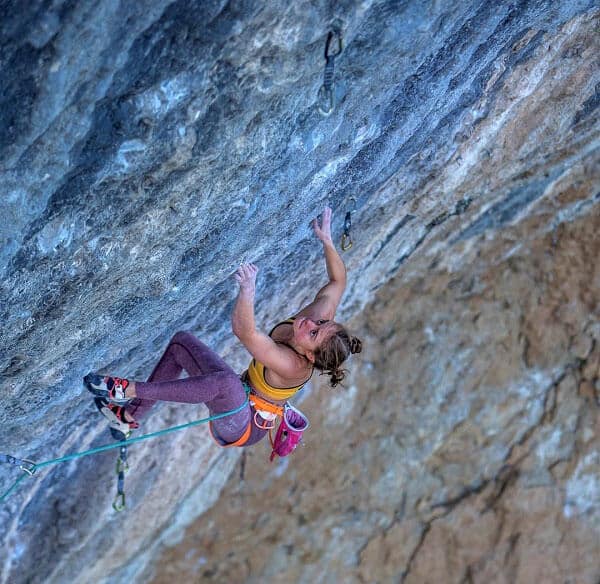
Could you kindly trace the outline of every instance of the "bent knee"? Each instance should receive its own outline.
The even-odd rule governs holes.
[[[173,336],[170,341],[170,343],[178,342],[184,344],[190,341],[195,341],[199,340],[189,331],[177,331]]]

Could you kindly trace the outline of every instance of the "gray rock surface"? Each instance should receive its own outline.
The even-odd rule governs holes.
[[[411,283],[436,268],[463,274],[454,286],[467,296],[487,291],[475,267],[479,252],[489,260],[488,271],[539,241],[559,237],[564,226],[598,216],[598,13],[593,1],[445,4],[437,2],[149,2],[128,3],[14,2],[2,3],[0,66],[3,80],[0,114],[0,274],[1,451],[39,462],[108,442],[107,431],[81,387],[81,377],[92,368],[144,378],[175,330],[191,329],[241,370],[248,358],[230,335],[229,315],[236,290],[230,275],[241,261],[251,260],[261,266],[257,313],[265,328],[308,300],[323,264],[307,223],[327,201],[334,209],[337,235],[354,196],[353,249],[345,256],[352,277],[340,315],[342,320],[373,306],[389,281]],[[177,543],[194,520],[216,502],[241,453],[216,449],[203,427],[132,447],[127,516],[115,515],[110,506],[114,490],[114,454],[102,454],[42,470],[0,506],[2,582],[118,582],[147,579],[163,549]],[[411,475],[406,491],[444,509],[468,488],[480,493],[513,448],[527,440],[566,364],[595,353],[599,282],[596,267],[572,261],[576,275],[592,274],[588,297],[559,314],[554,346],[538,326],[525,369],[515,361],[506,378],[463,391],[455,380],[455,412],[440,418],[450,385],[421,397],[424,420],[414,420],[421,432],[438,438],[397,446],[418,465],[430,458],[474,405],[511,379],[511,399],[485,452],[490,465],[479,472],[440,453],[431,476]],[[327,118],[317,112],[317,93],[323,81],[325,39],[334,19],[341,20],[345,50],[336,60],[335,111]],[[203,407],[161,405],[143,425],[148,432],[204,416]],[[431,303],[432,341],[455,351],[442,304]],[[469,364],[489,334],[502,335],[491,324],[466,339],[456,358]],[[570,484],[585,484],[597,449],[586,449]],[[396,479],[393,473],[373,487],[373,514]],[[555,364],[536,360],[567,346],[574,356]],[[582,391],[597,406],[597,377],[589,373]],[[431,384],[445,375],[439,363],[424,360]],[[0,476],[2,493],[16,480],[16,470],[6,466]],[[418,543],[430,517],[420,517],[410,537]],[[521,422],[514,418],[529,399],[532,408]],[[464,421],[464,442],[479,431]],[[589,516],[596,517],[597,500],[590,494]],[[526,341],[506,333],[508,346]],[[597,231],[587,228],[591,245],[597,244]],[[393,328],[382,334],[392,338],[402,332]],[[464,373],[460,366],[452,374],[457,381]],[[488,322],[501,322],[493,309]],[[381,529],[394,524],[382,516]]]

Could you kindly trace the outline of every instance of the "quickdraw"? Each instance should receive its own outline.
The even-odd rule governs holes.
[[[117,479],[117,493],[112,505],[115,511],[119,512],[125,509],[125,493],[124,489],[125,473],[130,469],[127,460],[127,448],[126,444],[122,444],[119,451],[119,455],[117,459],[116,467]]]
[[[335,58],[341,54],[343,49],[341,31],[341,26],[337,22],[332,25],[332,29],[328,34],[325,50],[325,58],[326,62],[324,72],[323,83],[318,93],[318,109],[321,114],[328,117],[333,111],[335,106],[334,91],[335,86],[334,82],[335,72]]]
[[[350,199],[353,204],[352,209],[347,211],[345,216],[344,225],[344,229],[343,234],[341,240],[341,249],[344,251],[351,249],[353,245],[353,241],[351,235],[352,220],[351,219],[352,214],[356,209],[356,199],[353,197]]]
[[[27,459],[21,459],[8,455],[4,454],[0,454],[0,462],[11,464],[17,466],[24,472],[32,477],[36,470],[36,465],[34,462]]]

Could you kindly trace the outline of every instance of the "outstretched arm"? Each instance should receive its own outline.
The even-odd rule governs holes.
[[[330,320],[334,318],[337,308],[340,302],[346,286],[346,267],[333,242],[331,234],[331,220],[332,212],[331,208],[327,207],[323,210],[321,225],[317,219],[313,219],[313,229],[315,234],[322,243],[325,257],[327,272],[329,279],[328,283],[318,291],[313,301],[299,312],[296,316],[305,316],[315,320],[323,319]]]
[[[256,329],[254,312],[255,284],[258,268],[252,264],[242,264],[235,274],[235,278],[240,287],[232,315],[232,330],[253,357],[278,374],[289,379],[304,378],[306,374],[306,362],[292,351],[277,344],[267,335]]]

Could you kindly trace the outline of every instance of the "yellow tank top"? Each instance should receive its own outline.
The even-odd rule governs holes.
[[[285,388],[279,388],[271,386],[265,379],[265,365],[253,358],[248,368],[248,378],[250,385],[266,397],[275,400],[286,400],[290,398],[298,392],[302,388],[304,384],[295,387]],[[278,325],[285,324],[290,324],[296,319],[290,318],[275,325],[269,334],[269,337]]]

